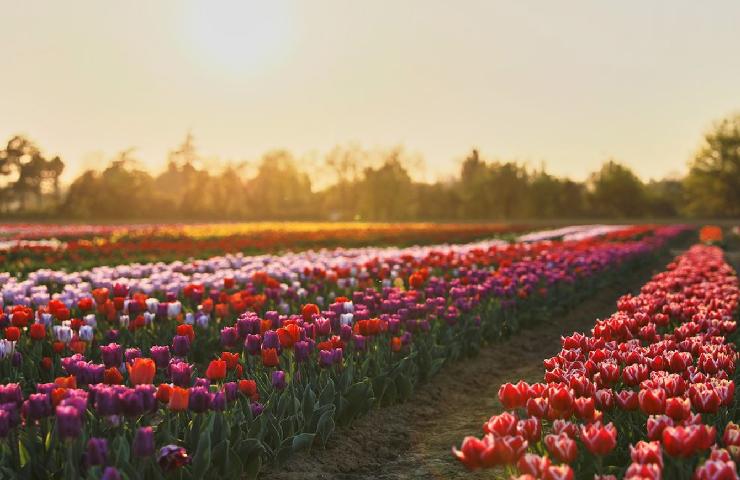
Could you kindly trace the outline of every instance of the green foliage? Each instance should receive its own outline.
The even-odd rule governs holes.
[[[690,170],[684,181],[687,203],[684,211],[690,215],[718,217],[740,217],[740,114],[718,122],[712,130],[705,135],[704,143],[690,164]]]

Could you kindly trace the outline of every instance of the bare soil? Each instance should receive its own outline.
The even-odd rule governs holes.
[[[477,357],[448,365],[428,383],[419,386],[411,399],[404,403],[374,410],[351,425],[337,430],[325,450],[317,449],[292,456],[285,465],[270,468],[261,476],[272,480],[327,479],[349,480],[372,479],[390,480],[403,479],[448,479],[463,478],[470,480],[501,476],[502,472],[491,471],[469,472],[451,455],[451,445],[459,445],[465,435],[482,435],[482,424],[492,415],[503,410],[496,395],[501,384],[522,379],[531,382],[541,381],[544,369],[542,361],[560,351],[560,335],[590,330],[596,318],[603,318],[616,310],[615,302],[622,294],[635,290],[655,272],[663,268],[666,258],[639,273],[637,284],[633,281],[628,284],[614,285],[574,308],[567,314],[553,321],[542,321],[535,325],[521,330],[507,340],[485,347]]]

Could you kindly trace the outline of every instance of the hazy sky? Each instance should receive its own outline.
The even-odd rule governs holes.
[[[740,2],[734,1],[444,1],[325,1],[281,2],[155,1],[1,1],[0,142],[19,132],[31,136],[47,154],[60,154],[68,164],[67,179],[92,163],[96,153],[106,158],[133,145],[138,157],[152,169],[162,168],[166,155],[191,128],[201,153],[227,160],[256,159],[269,148],[285,147],[299,154],[323,153],[336,144],[355,142],[370,148],[400,144],[425,158],[428,179],[453,172],[470,147],[477,146],[486,158],[519,159],[538,166],[543,160],[550,171],[580,179],[610,156],[625,162],[646,178],[685,171],[687,161],[712,121],[740,109]]]

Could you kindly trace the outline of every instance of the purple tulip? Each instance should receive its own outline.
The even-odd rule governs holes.
[[[188,336],[182,335],[177,335],[173,337],[172,351],[176,356],[181,357],[186,357],[190,350],[190,340]]]
[[[284,371],[279,370],[272,372],[271,378],[273,387],[278,390],[282,390],[287,387],[286,379],[286,375]]]
[[[272,330],[267,330],[269,331],[264,332],[262,343],[262,348],[265,349],[269,348],[280,349],[280,344],[279,337],[276,331]]]
[[[225,399],[229,402],[235,401],[238,397],[239,392],[238,388],[238,384],[235,382],[228,382],[223,384],[223,391],[225,395]]]
[[[169,472],[190,463],[191,459],[184,448],[174,445],[166,445],[160,449],[160,451],[157,457],[157,461],[159,465],[164,471]]]
[[[340,330],[340,338],[344,341],[348,341],[351,339],[352,335],[352,327],[349,325],[341,325]]]
[[[33,421],[41,419],[51,415],[52,411],[50,398],[47,394],[39,393],[29,394],[29,398],[24,403],[24,412],[27,419]]]
[[[66,405],[60,405],[56,407],[56,417],[57,431],[61,438],[76,438],[81,434],[82,426],[82,417],[79,412],[75,407]]]
[[[134,387],[136,394],[140,397],[144,412],[148,412],[152,413],[156,411],[158,407],[156,397],[156,387],[153,385],[141,384]]]
[[[119,472],[118,471],[115,467],[106,467],[101,478],[101,480],[121,480],[122,478]]]
[[[294,353],[296,362],[302,362],[306,361],[309,357],[310,349],[310,344],[306,341],[299,341],[294,344]]]
[[[170,377],[173,383],[178,386],[182,387],[186,387],[190,386],[192,373],[192,365],[186,362],[175,362],[170,364],[169,368],[170,372]]]
[[[231,348],[235,346],[237,342],[238,338],[238,333],[236,327],[224,327],[221,331],[220,340],[221,338],[221,343],[224,347]]]
[[[93,437],[88,440],[85,460],[86,460],[87,465],[92,466],[99,465],[103,465],[107,462],[108,452],[108,444],[106,438]]]
[[[97,413],[102,416],[116,415],[120,414],[120,406],[118,397],[118,393],[113,387],[103,387],[96,390],[94,406]]]
[[[245,344],[245,348],[248,353],[252,355],[258,355],[261,349],[261,338],[259,334],[248,334],[246,338]]]
[[[11,383],[4,385],[0,384],[0,403],[14,403],[19,406],[23,403],[23,398],[22,391],[19,384],[15,383]]]
[[[12,356],[11,359],[11,363],[12,367],[16,368],[20,368],[22,364],[23,356],[20,351],[15,351]]]
[[[196,413],[202,413],[206,412],[209,408],[210,400],[210,393],[207,388],[203,387],[191,387],[189,395],[189,403],[188,408],[192,411]]]
[[[143,414],[145,410],[143,397],[133,389],[125,389],[118,394],[119,401],[122,413],[127,416],[135,417]]]
[[[329,367],[333,365],[334,359],[334,353],[330,350],[319,350],[319,367]]]
[[[263,412],[264,408],[264,407],[261,403],[257,402],[250,402],[250,409],[253,417],[257,417],[258,416]]]
[[[134,359],[142,357],[142,353],[140,349],[138,348],[129,348],[125,350],[125,359],[127,363],[132,363]]]
[[[154,434],[152,427],[149,426],[145,427],[139,427],[136,432],[133,442],[132,448],[132,452],[135,457],[147,457],[153,455],[155,451]]]
[[[354,346],[357,351],[363,351],[363,352],[367,350],[367,337],[366,337],[362,335],[354,335],[353,338]]]
[[[226,407],[226,395],[222,392],[210,393],[210,409],[213,411],[224,411]]]
[[[155,345],[150,348],[150,354],[151,358],[155,361],[157,368],[166,368],[168,365],[171,359],[170,349],[169,346],[163,346]]]
[[[12,427],[12,413],[4,409],[0,409],[0,438],[4,438],[8,437]]]
[[[210,380],[206,378],[202,377],[196,377],[196,378],[193,384],[194,387],[203,387],[207,389],[209,389],[211,384]]]

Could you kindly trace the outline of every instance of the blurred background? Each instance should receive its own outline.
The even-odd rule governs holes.
[[[688,1],[563,2],[341,2],[166,1],[135,4],[114,4],[76,0],[67,2],[5,2],[2,54],[6,68],[0,79],[0,217],[5,221],[27,220],[57,222],[310,220],[315,221],[521,221],[656,219],[737,219],[740,215],[740,65],[738,56],[740,3],[717,1],[711,7]]]

